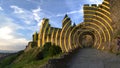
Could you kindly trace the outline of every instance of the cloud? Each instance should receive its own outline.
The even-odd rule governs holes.
[[[34,22],[37,22],[38,28],[41,21],[41,16],[39,15],[43,12],[40,12],[43,10],[39,7],[35,9],[29,10],[28,10],[21,8],[15,5],[11,5],[13,6],[9,6],[13,9],[14,9],[14,12],[13,12],[17,18],[18,18],[27,25],[35,25],[36,23]],[[36,27],[37,27],[37,26],[36,25]]]
[[[15,24],[13,20],[10,18],[6,16],[2,15],[0,15],[0,23],[1,21],[0,30],[0,50],[12,50],[16,51],[24,49],[28,42],[28,40],[21,36],[19,35],[21,34],[17,33],[17,29],[18,30],[23,28],[17,24]]]
[[[57,17],[60,16],[64,16],[66,14],[76,14],[77,13],[82,14],[83,13],[83,9],[79,9],[81,10],[76,10],[68,12],[62,14],[58,14],[56,15]]]
[[[33,14],[35,20],[39,23],[41,19],[39,15],[42,10],[40,7],[39,8],[32,10]]]
[[[42,24],[42,19],[40,15],[42,15],[42,13],[43,13],[41,8],[39,7],[37,8],[32,10],[32,14],[34,18],[35,21],[37,21],[37,26],[38,27],[37,30],[38,28],[37,32],[39,30]]]
[[[9,6],[15,11],[13,12],[15,17],[20,19],[21,21],[28,25],[33,23],[33,16],[31,12],[22,8],[19,7],[15,5],[11,5],[13,6]]]
[[[19,6],[11,5],[13,6],[9,6],[14,9],[14,13],[24,13],[23,9],[18,7]]]
[[[42,20],[36,25],[40,27],[42,26],[42,21],[44,20]]]
[[[25,48],[28,43],[28,41],[24,38],[13,38],[15,39],[3,40],[5,39],[0,39],[0,48],[1,46],[0,50],[4,50],[17,51],[25,49]]]
[[[0,11],[3,11],[4,10],[1,6],[0,9]]]
[[[13,39],[14,37],[10,34],[12,33],[12,29],[8,27],[4,27],[0,28],[0,30],[1,34],[0,32],[0,38],[3,39]]]

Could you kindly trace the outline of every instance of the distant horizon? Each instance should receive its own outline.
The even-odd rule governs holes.
[[[17,50],[0,50],[0,54],[3,53],[15,53],[23,50],[15,51]]]

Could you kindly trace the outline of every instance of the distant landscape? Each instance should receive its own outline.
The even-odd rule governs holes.
[[[9,56],[10,55],[15,54],[13,53],[12,53],[0,52],[0,62],[1,60],[2,59]]]
[[[12,53],[0,53],[0,60],[6,57]]]
[[[1,60],[2,59],[11,55],[16,53],[17,51],[4,50],[0,50],[0,62]]]
[[[14,53],[18,51],[6,50],[0,50],[0,54],[9,53]]]

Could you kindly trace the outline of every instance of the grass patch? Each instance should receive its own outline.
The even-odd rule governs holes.
[[[6,66],[11,64],[18,56],[18,54],[13,54],[15,55],[9,55],[11,56],[7,57],[0,61],[0,68],[5,68]]]
[[[48,42],[44,48],[40,48],[36,47],[32,48],[26,52],[24,52],[12,55],[8,57],[1,61],[0,68],[39,68],[45,65],[46,63],[47,65],[48,60],[51,59],[56,58],[60,58],[60,57],[63,53],[62,54],[57,46],[57,48],[54,46],[48,45],[49,43]],[[41,55],[45,58],[41,59],[37,59],[37,58],[41,51],[42,53],[43,51],[43,55]],[[48,46],[47,48],[47,44]]]

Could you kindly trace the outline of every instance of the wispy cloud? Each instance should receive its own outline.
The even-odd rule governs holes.
[[[9,6],[14,9],[14,13],[24,13],[23,9],[18,7],[19,6],[11,5],[13,6]]]
[[[15,5],[11,5],[13,6],[9,6],[15,11],[13,12],[16,17],[17,18],[18,18],[26,24],[30,25],[28,24],[32,24],[33,20],[33,17],[32,12],[29,11],[19,7]]]
[[[41,22],[41,18],[40,15],[39,15],[42,10],[39,6],[37,9],[32,10],[33,15],[35,20],[38,22],[38,26],[40,26]]]
[[[83,9],[79,9],[81,10],[76,10],[68,12],[62,14],[58,14],[55,16],[64,16],[66,14],[76,14],[77,13],[82,14],[83,13]]]
[[[42,21],[44,20],[40,20],[40,22],[36,25],[39,27],[43,26],[42,25]]]
[[[39,7],[35,9],[30,10],[32,11],[24,9],[19,7],[15,5],[12,5],[11,8],[15,11],[13,12],[16,16],[16,17],[21,19],[24,23],[28,25],[32,25],[36,24],[35,22],[36,20],[37,24],[40,24],[41,20],[41,16],[39,15],[43,12],[40,12],[43,10]]]
[[[0,11],[3,11],[4,10],[1,6],[0,9]]]

